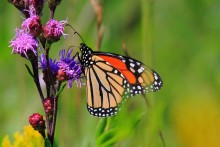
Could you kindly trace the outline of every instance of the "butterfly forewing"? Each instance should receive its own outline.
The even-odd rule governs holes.
[[[138,94],[144,94],[148,92],[153,92],[157,91],[162,88],[163,83],[159,75],[153,70],[146,66],[142,63],[139,61],[129,57],[110,53],[106,53],[106,54],[98,52],[97,54],[106,61],[118,70],[125,78],[127,82],[125,83],[127,88],[125,93],[127,98],[135,95]]]

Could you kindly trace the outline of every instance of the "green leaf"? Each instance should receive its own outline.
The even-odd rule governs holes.
[[[97,124],[96,134],[95,135],[97,139],[102,133],[103,133],[105,129],[107,124],[107,119],[109,118],[102,118],[99,122],[98,126]]]
[[[3,139],[6,137],[1,137],[0,140],[0,145],[2,145]]]
[[[59,147],[57,141],[55,139],[53,145],[55,147]]]
[[[27,64],[25,64],[25,66],[28,72],[31,76],[34,80],[34,76],[32,72]]]
[[[46,138],[45,141],[45,147],[52,147],[52,146],[48,138]]]
[[[109,147],[113,146],[117,143],[116,139],[112,139],[108,140],[101,145],[100,147]]]
[[[112,129],[110,130],[109,130],[105,132],[100,136],[96,139],[96,145],[99,146],[100,146],[108,141],[112,140],[115,136],[117,133],[117,129]]]
[[[60,89],[57,93],[56,96],[59,96],[62,92],[66,85],[65,83],[63,86],[62,85]]]
[[[50,49],[51,48],[52,42],[51,41],[47,41],[46,44],[46,49]]]

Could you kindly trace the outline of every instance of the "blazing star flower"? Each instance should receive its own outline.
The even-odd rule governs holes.
[[[33,15],[31,16],[24,21],[21,26],[22,29],[26,30],[32,35],[36,37],[40,35],[42,31],[42,26],[40,16],[36,15]]]
[[[61,50],[59,54],[60,54],[60,60],[58,61],[58,65],[60,69],[61,70],[65,73],[67,78],[66,80],[68,80],[68,88],[71,88],[72,86],[72,82],[75,81],[76,81],[76,83],[81,85],[80,78],[80,77],[82,73],[82,71],[79,61],[76,60],[74,56],[72,58],[71,56],[72,50],[64,51],[66,50]]]
[[[58,67],[56,60],[53,61],[50,57],[49,62],[49,63],[52,74],[56,75],[59,69],[59,65]],[[46,59],[45,55],[42,53],[40,57],[40,68],[42,68],[42,70],[47,70],[47,66]]]
[[[52,20],[49,20],[43,28],[44,37],[48,40],[52,41],[50,42],[55,42],[59,40],[62,35],[64,36],[68,35],[64,33],[64,26],[67,22],[67,20],[63,21],[61,21],[50,19]]]
[[[43,75],[43,79],[45,83],[46,83],[50,82],[49,77],[48,79],[50,73],[48,73],[47,67],[47,63],[45,55],[42,53],[40,57],[40,65],[39,65],[42,70]],[[56,80],[57,73],[58,75],[59,66],[57,64],[56,60],[53,61],[50,57],[49,62],[49,64],[52,75],[51,78],[53,79],[50,79],[54,81],[52,82],[56,82],[57,78]]]
[[[16,54],[16,53],[21,55],[22,56],[27,58],[28,59],[32,57],[33,55],[36,56],[37,56],[37,48],[39,47],[39,43],[38,43],[37,39],[36,39],[31,35],[29,33],[22,30],[18,30],[17,28],[16,33],[16,35],[14,37],[10,42],[10,46],[8,47],[13,47],[12,53]]]

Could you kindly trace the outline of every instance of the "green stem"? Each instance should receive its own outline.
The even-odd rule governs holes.
[[[142,58],[144,63],[147,63],[148,66],[153,67],[154,52],[153,49],[153,28],[154,30],[153,25],[154,27],[153,20],[154,17],[153,12],[154,4],[154,0],[141,0],[141,6],[142,22],[141,26],[142,30]],[[159,129],[158,133],[161,141],[164,147],[166,146],[162,131]]]
[[[53,114],[51,126],[51,130],[50,134],[51,136],[51,140],[52,142],[51,141],[52,147],[54,142],[54,138],[56,123],[57,116],[58,106],[58,101],[59,95],[56,95],[54,99]],[[58,86],[57,91],[61,90],[60,89],[61,83],[59,83]]]
[[[42,104],[43,104],[44,98],[43,94],[39,80],[39,77],[38,68],[39,70],[38,65],[38,61],[37,56],[35,59],[31,61],[33,72],[34,77],[34,81],[36,86],[41,99]]]
[[[153,0],[141,0],[141,6],[142,22],[141,26],[142,36],[142,56],[143,62],[150,66],[151,68],[153,65]]]

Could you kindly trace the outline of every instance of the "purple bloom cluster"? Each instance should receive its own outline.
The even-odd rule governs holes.
[[[56,75],[59,69],[58,65],[57,64],[56,60],[53,61],[50,57],[49,62],[50,69],[52,73],[52,74]],[[46,58],[44,54],[45,53],[42,53],[40,59],[40,68],[43,70],[47,70],[47,65]]]
[[[52,20],[49,20],[43,28],[44,36],[46,39],[51,41],[54,42],[58,41],[62,35],[64,35],[62,36],[68,35],[64,33],[64,25],[67,24],[67,20],[60,21],[51,19]]]
[[[40,16],[36,15],[32,15],[32,16],[28,18],[25,20],[24,21],[21,26],[22,29],[28,32],[32,35],[36,37],[38,37],[42,32],[42,26]]]
[[[21,55],[26,57],[28,60],[29,55],[34,54],[36,57],[37,55],[37,49],[39,46],[39,44],[36,38],[35,38],[27,32],[26,32],[22,30],[17,29],[16,32],[16,34],[14,38],[10,41],[11,45],[8,47],[13,47],[12,53],[17,53]]]
[[[79,61],[77,61],[75,57],[71,57],[72,50],[61,50],[60,53],[60,60],[58,61],[58,65],[61,70],[66,74],[68,82],[68,86],[69,88],[72,87],[72,82],[75,81],[79,84],[81,84],[79,79],[80,79],[82,72],[82,71]]]
[[[60,82],[67,81],[68,81],[68,88],[71,88],[72,86],[72,82],[76,81],[76,83],[81,85],[80,79],[81,77],[82,71],[81,66],[79,62],[74,56],[72,58],[71,56],[72,50],[68,50],[68,51],[65,50],[61,50],[60,53],[60,58],[58,61],[50,59],[49,60],[49,64],[51,71],[53,75],[57,76],[57,78]],[[43,71],[47,70],[47,67],[46,58],[44,54],[41,54],[40,61],[40,67]]]
[[[30,59],[34,56],[36,57],[38,54],[40,46],[39,43],[42,39],[49,43],[50,44],[59,40],[61,36],[65,36],[68,35],[64,33],[64,27],[66,23],[67,25],[67,20],[58,21],[58,20],[51,19],[43,26],[41,23],[41,17],[40,17],[43,7],[44,0],[28,0],[28,4],[26,0],[20,0],[21,4],[20,9],[27,4],[30,8],[26,10],[29,14],[24,16],[28,17],[21,23],[21,29],[17,29],[16,34],[10,42],[10,47],[13,47],[12,53],[19,54],[23,57]],[[72,82],[75,81],[80,84],[80,77],[82,73],[81,67],[79,62],[74,58],[76,57],[71,57],[72,50],[64,51],[66,50],[60,50],[60,61],[49,59],[49,64],[51,72],[52,73],[48,72],[47,61],[44,53],[41,54],[39,58],[40,65],[39,65],[43,72],[44,76],[43,78],[46,83],[50,82],[47,75],[52,74],[52,79],[55,83],[57,79],[59,82],[68,81],[68,87],[72,87]],[[17,0],[9,1],[17,7],[19,3]],[[45,47],[46,43],[42,46]],[[41,39],[40,41],[37,40]]]
[[[51,43],[58,41],[63,34],[63,36],[68,35],[64,33],[64,25],[67,24],[67,20],[60,21],[52,19],[51,19],[47,22],[45,26],[42,26],[41,21],[40,15],[43,7],[44,0],[29,0],[29,3],[25,3],[28,1],[24,0],[21,0],[22,4],[21,8],[23,5],[27,4],[29,5],[29,9],[22,13],[26,13],[28,12],[27,18],[25,19],[21,25],[21,29],[17,29],[20,31],[16,31],[16,35],[15,36],[10,42],[10,47],[13,47],[13,51],[11,52],[19,54],[29,59],[30,58],[26,55],[32,52],[36,55],[37,55],[37,48],[39,48],[39,45],[37,39],[40,39],[37,37],[40,37],[48,41]],[[18,5],[18,1],[9,1],[17,7]]]

